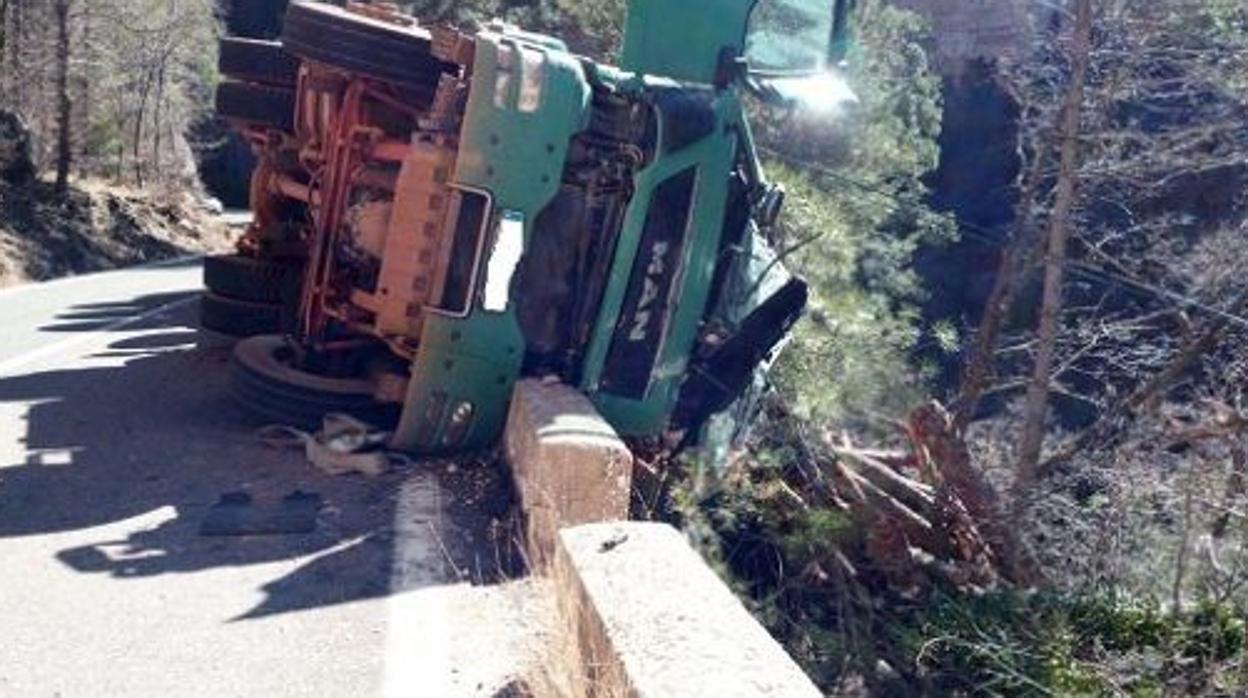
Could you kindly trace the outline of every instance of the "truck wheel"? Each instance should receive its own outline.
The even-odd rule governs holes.
[[[297,81],[299,68],[298,58],[284,51],[280,42],[236,37],[225,37],[219,40],[218,70],[223,76],[240,81],[283,87],[294,87]]]
[[[279,331],[281,320],[281,304],[276,304],[251,302],[229,298],[207,291],[200,298],[200,324],[202,328],[230,336],[245,337]]]
[[[258,303],[275,304],[284,302],[290,295],[291,288],[297,288],[301,275],[302,267],[298,264],[257,259],[235,254],[206,257],[203,266],[203,279],[205,287],[212,293],[233,299]]]
[[[319,2],[293,2],[287,11],[282,39],[284,49],[298,56],[360,75],[378,79],[407,91],[430,98],[443,73],[458,71],[457,66],[442,61],[432,55],[432,36],[422,28],[400,26],[349,12],[343,8]]]
[[[231,391],[234,398],[245,409],[277,423],[312,430],[320,427],[321,417],[330,412],[346,413],[378,427],[389,427],[397,417],[398,406],[378,403],[373,397],[372,384],[368,380],[335,378],[312,374],[294,367],[292,360],[294,353],[283,336],[265,335],[242,340],[236,345],[231,366]]]
[[[285,131],[293,131],[296,98],[294,90],[287,88],[228,80],[218,84],[215,104],[217,114],[226,119],[245,122],[249,124],[269,127]]]

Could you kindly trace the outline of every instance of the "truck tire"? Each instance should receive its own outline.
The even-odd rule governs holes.
[[[296,99],[294,89],[228,80],[218,84],[215,103],[217,114],[225,119],[244,122],[253,125],[268,127],[288,132],[293,131]]]
[[[297,81],[300,64],[298,58],[284,51],[280,42],[236,37],[225,37],[219,40],[218,70],[224,76],[238,81],[293,88]]]
[[[258,303],[229,298],[207,291],[200,298],[200,324],[202,328],[230,336],[245,337],[276,332],[280,329],[282,310],[281,304]]]
[[[291,288],[297,288],[300,281],[302,268],[299,264],[250,258],[235,254],[206,257],[203,266],[203,281],[206,288],[214,294],[232,299],[256,303],[279,304],[289,299]]]
[[[393,424],[397,416],[398,407],[377,402],[373,397],[371,383],[365,380],[324,377],[303,371],[293,366],[290,361],[293,354],[283,336],[265,335],[242,340],[235,346],[231,367],[231,396],[246,410],[277,423],[312,430],[319,428],[324,415],[333,412],[349,414],[372,425],[385,428]]]
[[[443,73],[456,72],[458,67],[432,56],[432,36],[423,28],[399,26],[349,12],[343,8],[319,2],[292,2],[287,11],[282,39],[283,47],[292,54],[352,73],[384,81],[419,99],[430,99]]]

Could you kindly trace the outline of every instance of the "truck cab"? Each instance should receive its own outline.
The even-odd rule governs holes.
[[[570,52],[562,41],[496,22],[474,32],[424,27],[386,7],[295,2],[288,11],[282,49],[300,60],[291,125],[283,146],[298,170],[254,190],[253,198],[296,197],[306,207],[301,282],[285,339],[245,339],[237,353],[245,402],[280,409],[281,382],[365,391],[398,411],[393,445],[416,454],[487,447],[501,430],[512,388],[524,376],[574,384],[625,436],[652,437],[675,431],[692,433],[740,396],[803,310],[806,286],[785,271],[765,238],[783,203],[783,192],[767,182],[758,163],[743,102],[746,92],[771,102],[790,102],[793,83],[835,71],[848,29],[849,0],[632,1],[619,66],[607,66]],[[386,52],[419,57],[417,66],[384,63]]]

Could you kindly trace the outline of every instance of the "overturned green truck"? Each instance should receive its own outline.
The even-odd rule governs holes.
[[[560,40],[496,22],[470,34],[448,27],[426,28],[388,4],[294,2],[287,11],[281,42],[223,39],[217,110],[247,137],[259,159],[250,187],[254,220],[234,255],[207,260],[203,325],[242,336],[232,368],[234,392],[245,407],[282,423],[305,424],[332,410],[394,424],[393,446],[419,454],[484,448],[498,438],[515,381],[533,375],[574,385],[626,436],[697,435],[710,417],[737,404],[804,309],[807,287],[786,272],[765,237],[782,208],[784,193],[762,174],[743,104],[748,93],[773,104],[824,84],[844,54],[852,0],[632,0],[618,68],[575,55]]]

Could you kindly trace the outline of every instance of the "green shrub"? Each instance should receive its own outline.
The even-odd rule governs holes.
[[[1083,593],[996,591],[977,595],[940,587],[916,598],[891,588],[863,553],[862,531],[828,499],[822,499],[811,453],[802,447],[802,422],[791,419],[771,422],[755,446],[756,451],[719,479],[703,469],[696,487],[691,479],[677,485],[678,520],[758,617],[820,685],[830,691],[849,676],[863,677],[876,695],[1057,696],[1155,696],[1210,692],[1216,695],[1243,695],[1242,678],[1225,668],[1245,651],[1244,609],[1208,600],[1176,613],[1156,600],[1109,589]],[[840,568],[841,559],[856,567],[851,574]]]

